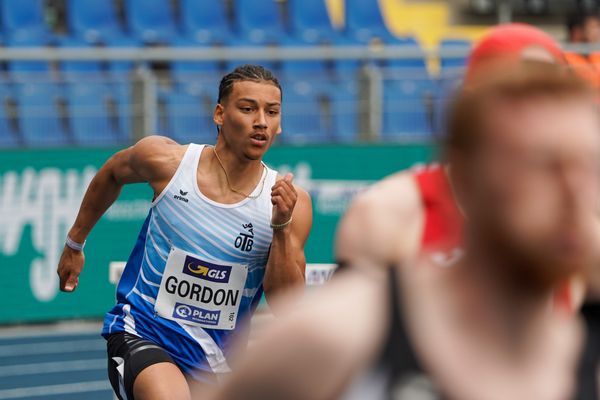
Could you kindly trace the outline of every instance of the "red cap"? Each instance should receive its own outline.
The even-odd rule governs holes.
[[[493,61],[511,62],[520,60],[523,56],[523,51],[532,48],[540,48],[545,50],[554,58],[557,63],[564,63],[563,53],[559,45],[552,37],[541,30],[530,25],[518,23],[508,24],[500,25],[490,30],[476,45],[472,51],[467,66],[466,81],[470,81],[476,71]]]

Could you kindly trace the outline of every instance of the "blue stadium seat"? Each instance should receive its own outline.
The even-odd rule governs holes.
[[[57,105],[59,91],[55,84],[31,83],[23,83],[18,86],[16,100],[18,105],[19,125],[21,135],[25,144],[31,147],[47,147],[64,146],[69,144],[69,140],[60,118],[59,109]]]
[[[83,61],[69,60],[67,61],[61,61],[59,67],[63,77],[72,80],[82,78],[93,78],[94,75],[99,75],[103,72],[102,63],[96,60]],[[66,48],[72,48],[76,49],[83,48],[92,48],[87,41],[77,38],[69,38],[62,40],[60,46]]]
[[[210,96],[211,99],[216,100],[216,87],[222,75],[220,64],[215,61],[189,61],[181,60],[171,62],[171,76],[178,90],[184,90],[191,94],[202,96]],[[174,47],[198,47],[198,43],[187,39],[182,39],[173,44]]]
[[[33,77],[37,78],[41,77],[48,78],[51,71],[50,63],[46,61],[28,60],[14,60],[8,62],[7,66],[10,73],[11,78],[18,81],[27,80]],[[40,42],[37,37],[31,36],[32,37],[11,38],[7,45],[10,47],[39,47],[44,45]]]
[[[397,39],[399,40],[395,45],[405,48],[407,52],[411,55],[406,58],[399,58],[380,61],[378,64],[383,67],[398,69],[402,71],[406,76],[410,74],[411,77],[422,79],[428,77],[428,74],[426,56],[417,40],[411,36]]]
[[[326,5],[325,0],[288,0],[289,13],[292,36],[296,39],[303,43],[310,44],[334,43],[338,40],[340,36],[339,32],[335,30],[330,20]]]
[[[126,17],[129,29],[135,37],[147,44],[168,44],[178,36],[174,20],[174,11],[171,6],[171,2],[163,0],[125,0]]]
[[[360,99],[358,91],[358,86],[355,80],[343,80],[338,82],[334,89],[329,96],[333,126],[334,137],[337,142],[353,142],[357,140],[359,131],[359,119],[361,115]]]
[[[134,71],[136,65],[134,61],[125,60],[119,61],[114,60],[108,62],[108,69],[111,75],[118,77],[122,77],[126,76]],[[126,37],[113,37],[106,43],[107,47],[121,48],[125,47],[128,48],[132,48],[141,47],[143,43],[138,40],[134,38]]]
[[[453,39],[445,39],[440,42],[439,49],[442,54],[440,58],[440,63],[442,70],[453,69],[462,69],[466,66],[467,56],[471,48],[472,44],[469,40]],[[444,52],[450,52],[448,51],[454,52],[458,51],[464,54],[464,56],[452,56],[444,55]]]
[[[111,37],[124,35],[124,31],[118,20],[117,13],[114,2],[105,0],[68,0],[67,7],[67,23],[70,31],[73,35],[90,43],[100,43],[107,42]]]
[[[110,116],[113,124],[116,124],[117,130],[118,142],[127,144],[132,142],[133,134],[133,126],[132,122],[134,110],[133,100],[132,85],[131,81],[129,78],[121,76],[111,81],[110,88],[110,94],[109,101],[113,109],[111,111]]]
[[[232,36],[231,29],[223,1],[216,1],[180,0],[180,14],[182,31],[187,38],[201,44],[213,45],[227,43]]]
[[[329,63],[324,60],[285,60],[281,62],[281,72],[283,77],[287,78],[308,79],[315,77],[322,77],[327,75],[330,71],[329,64],[333,67],[333,63]],[[294,45],[287,44],[288,49]]]
[[[360,44],[367,44],[375,40],[379,40],[387,44],[393,44],[400,41],[388,29],[385,24],[380,7],[379,2],[375,0],[346,0],[345,7],[345,32],[347,37]]]
[[[219,63],[215,61],[194,61],[180,60],[171,62],[171,70],[174,75],[185,74],[183,75],[196,74],[217,74],[220,72]],[[177,48],[177,47],[188,48],[207,48],[203,45],[200,45],[195,41],[185,38],[181,38],[172,43],[172,47]]]
[[[331,141],[331,129],[327,129],[327,120],[320,103],[320,100],[314,87],[308,81],[290,81],[289,84],[285,84],[285,91],[283,97],[283,112],[281,141],[288,143],[314,143]]]
[[[433,103],[435,96],[435,87],[432,81],[428,79],[396,79],[384,81],[383,106],[383,117],[382,138],[387,139],[411,138],[427,136],[432,134],[432,123],[431,119],[432,115],[429,108]]]
[[[243,42],[252,43],[257,45],[269,43],[281,43],[287,36],[279,11],[278,4],[275,0],[235,0],[235,5],[236,27],[240,38]]]
[[[115,123],[110,117],[108,102],[109,98],[109,89],[105,84],[99,83],[80,82],[67,84],[66,97],[69,114],[70,130],[74,140],[77,145],[86,146],[108,146],[115,145],[119,142]]]
[[[162,96],[166,113],[167,123],[166,131],[164,133],[181,143],[214,143],[216,138],[216,129],[212,119],[212,110],[208,109],[205,105],[202,98],[185,92],[172,92]]]
[[[45,0],[5,0],[0,2],[0,14],[2,18],[2,27],[8,40],[15,40],[18,42],[35,40],[41,44],[46,44],[54,42],[55,38],[48,28],[45,21],[44,12]]]

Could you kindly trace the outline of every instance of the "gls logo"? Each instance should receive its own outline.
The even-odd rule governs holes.
[[[243,224],[243,229],[247,231],[247,233],[243,232],[239,233],[235,240],[235,247],[243,251],[248,252],[252,251],[254,234],[252,222],[247,224]]]
[[[190,276],[209,281],[221,283],[228,283],[232,268],[231,266],[226,266],[214,264],[194,258],[190,256],[186,256],[182,272]]]
[[[179,193],[181,194],[179,195],[175,194],[174,197],[177,200],[179,200],[187,203],[189,201],[188,199],[183,196],[185,196],[189,193],[184,191],[180,189]]]

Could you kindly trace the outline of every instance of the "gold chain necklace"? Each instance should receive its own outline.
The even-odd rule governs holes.
[[[228,174],[216,150],[216,147],[213,146],[212,148],[215,155],[225,175],[227,183],[229,190],[246,198],[250,199],[254,199],[258,198],[262,194],[264,187],[267,174],[265,173],[266,169],[265,164],[261,162],[263,169],[263,176],[261,180],[261,187],[259,193],[255,195],[246,194],[236,189],[231,186]]]

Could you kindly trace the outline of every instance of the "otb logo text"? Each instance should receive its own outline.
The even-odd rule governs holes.
[[[235,247],[241,250],[241,251],[250,252],[253,246],[254,232],[252,222],[247,224],[243,224],[243,228],[246,232],[240,232],[238,237],[236,237],[235,242]]]

